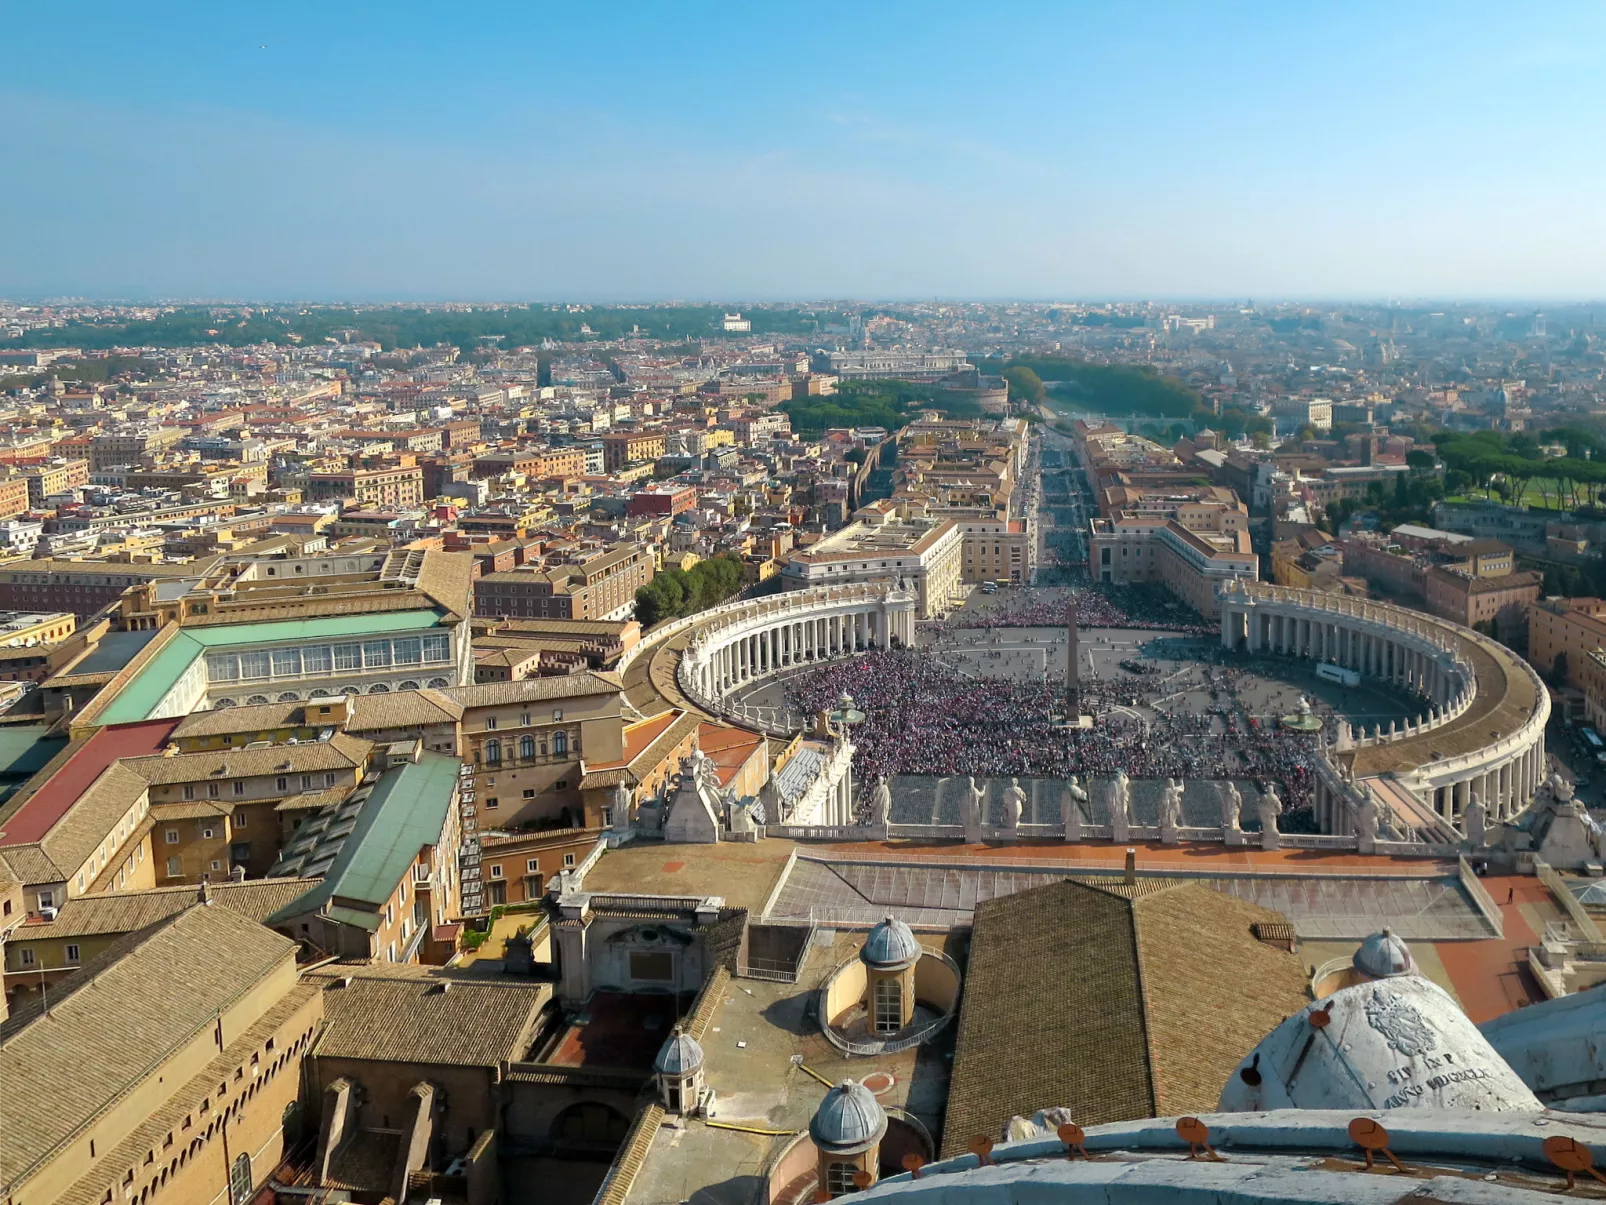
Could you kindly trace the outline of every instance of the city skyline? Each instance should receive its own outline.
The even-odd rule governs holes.
[[[1606,98],[1601,13],[1583,5],[1547,7],[1543,26],[1506,6],[1297,10],[1262,4],[1220,14],[1164,6],[1135,15],[1108,5],[1013,5],[979,14],[956,6],[769,9],[732,21],[722,9],[450,13],[355,6],[334,24],[304,6],[222,11],[181,3],[141,16],[94,4],[14,14],[0,148],[15,167],[0,212],[13,244],[0,260],[0,296],[33,297],[401,300],[749,298],[1398,298],[1561,301],[1589,298],[1606,271],[1606,247],[1586,237],[1606,173],[1591,154],[1588,120]]]

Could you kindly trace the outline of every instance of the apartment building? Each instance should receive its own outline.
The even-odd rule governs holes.
[[[655,460],[665,455],[665,434],[661,432],[610,432],[601,436],[605,469],[610,472],[621,469],[634,462]]]
[[[89,485],[91,480],[91,462],[81,459],[57,459],[22,467],[19,471],[26,484],[29,506],[33,508],[44,508],[47,498]]]
[[[1489,576],[1475,574],[1467,570],[1440,566],[1428,570],[1425,576],[1424,599],[1430,612],[1468,627],[1479,627],[1492,624],[1495,636],[1503,642],[1510,644],[1522,637],[1529,606],[1540,599],[1543,575],[1534,571],[1518,571]]]
[[[421,505],[425,500],[423,485],[423,469],[414,465],[403,467],[387,467],[316,472],[307,474],[307,497],[311,502],[353,500],[358,508],[413,507]]]
[[[486,574],[474,581],[475,615],[584,620],[622,620],[632,615],[636,591],[653,579],[656,565],[651,551],[640,544],[629,543],[570,555],[567,561]]]
[[[918,617],[931,618],[946,612],[961,595],[963,532],[955,520],[901,519],[892,505],[878,504],[858,510],[851,524],[812,545],[789,553],[781,572],[785,589],[803,589],[824,585],[872,582],[891,588],[906,588],[916,595]]]
[[[1595,651],[1606,647],[1606,599],[1580,597],[1576,598],[1549,598],[1535,602],[1527,608],[1527,644],[1526,659],[1541,672],[1566,685],[1579,686],[1584,661]]]
[[[960,519],[958,523],[963,535],[961,577],[965,583],[972,584],[988,581],[1006,581],[1016,584],[1029,582],[1032,562],[1030,537],[1024,520],[1007,521],[994,519]]]
[[[1216,590],[1223,582],[1235,579],[1258,580],[1258,557],[1253,553],[1247,532],[1220,533],[1191,531],[1175,520],[1150,517],[1132,517],[1119,519],[1096,519],[1091,522],[1090,551],[1093,569],[1100,581],[1121,584],[1156,581],[1207,618],[1217,616]]]
[[[190,434],[188,429],[181,427],[159,428],[103,433],[92,436],[89,442],[88,466],[90,471],[99,471],[113,467],[138,464],[146,457],[155,457],[178,444]]]

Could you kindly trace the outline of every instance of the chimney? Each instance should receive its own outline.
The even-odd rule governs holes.
[[[1125,852],[1125,862],[1124,883],[1129,884],[1135,884],[1136,878],[1136,848],[1129,847]]]
[[[204,905],[211,905],[214,901],[208,876],[202,876],[197,894],[197,902]]]

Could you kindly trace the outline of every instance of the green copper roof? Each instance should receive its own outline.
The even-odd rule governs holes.
[[[423,847],[439,842],[452,800],[461,762],[448,754],[422,753],[418,763],[406,763],[383,774],[359,812],[352,832],[347,836],[326,876],[318,885],[265,920],[269,924],[321,910],[341,920],[370,927],[373,919],[349,905],[368,905],[373,910],[382,909]]]
[[[327,640],[432,628],[439,625],[441,614],[430,610],[413,610],[362,615],[182,628],[104,708],[94,722],[105,725],[146,720],[197,658],[208,650],[237,646]]]

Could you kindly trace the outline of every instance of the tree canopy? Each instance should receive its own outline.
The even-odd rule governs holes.
[[[658,573],[649,584],[638,589],[635,599],[635,617],[645,629],[667,619],[690,615],[726,601],[741,588],[741,561],[733,556],[722,555],[696,563],[689,571],[671,567]]]

